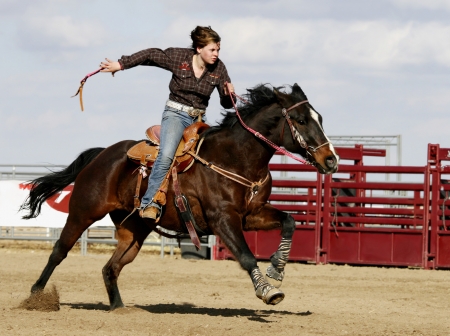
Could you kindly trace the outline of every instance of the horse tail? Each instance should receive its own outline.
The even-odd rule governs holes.
[[[79,155],[70,165],[61,171],[51,172],[51,173],[28,182],[31,187],[30,193],[24,203],[20,207],[19,211],[24,210],[29,211],[29,213],[21,218],[26,219],[36,218],[40,213],[42,204],[50,197],[56,193],[62,191],[65,187],[74,182],[78,174],[92,161],[105,149],[98,147],[86,150]]]

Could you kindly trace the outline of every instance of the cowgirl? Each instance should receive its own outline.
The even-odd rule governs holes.
[[[170,167],[185,128],[195,122],[200,114],[204,120],[204,116],[212,91],[217,87],[219,93],[221,105],[225,108],[232,108],[232,102],[225,84],[231,82],[224,64],[219,58],[220,45],[221,37],[209,27],[198,26],[191,32],[192,48],[169,48],[165,50],[153,48],[143,50],[129,56],[122,56],[116,63],[108,59],[100,63],[101,72],[109,72],[113,74],[118,71],[129,69],[138,65],[156,66],[172,72],[172,77],[169,86],[170,93],[162,116],[160,138],[160,147],[158,155],[152,169],[148,182],[148,188],[141,201],[140,215],[144,218],[157,219],[165,202],[165,196],[159,189]],[[234,88],[230,84],[230,90],[234,93]]]

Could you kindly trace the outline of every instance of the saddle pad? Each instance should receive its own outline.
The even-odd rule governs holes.
[[[150,144],[146,141],[144,140],[135,145],[128,150],[127,155],[130,159],[135,160],[139,160],[139,162],[144,154],[145,156],[145,161],[155,161],[159,150],[159,146],[157,146]]]

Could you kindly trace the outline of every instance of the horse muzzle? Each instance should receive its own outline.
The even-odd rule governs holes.
[[[312,156],[313,160],[312,164],[318,169],[319,173],[324,174],[332,174],[338,172],[338,165],[340,160],[339,156],[335,151],[325,147],[324,148],[320,148],[317,152],[309,154]]]

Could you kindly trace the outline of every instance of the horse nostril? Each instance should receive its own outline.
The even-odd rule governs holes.
[[[335,165],[335,161],[336,163],[334,156],[330,156],[328,157],[327,157],[325,161],[328,168],[333,168]]]

